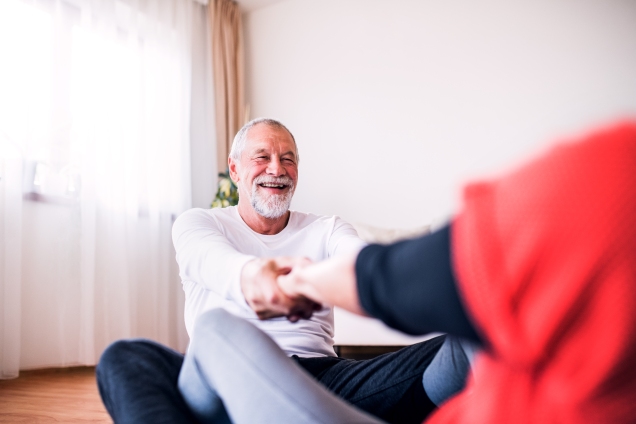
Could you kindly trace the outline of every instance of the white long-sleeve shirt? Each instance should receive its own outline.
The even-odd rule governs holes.
[[[255,257],[302,256],[318,261],[342,254],[360,250],[365,245],[352,226],[337,216],[328,217],[292,211],[287,225],[280,233],[273,235],[264,235],[254,232],[241,218],[236,207],[211,209],[192,209],[180,215],[173,225],[172,235],[184,291],[186,296],[185,321],[187,332],[192,335],[194,324],[198,316],[210,309],[220,307],[251,322],[269,335],[289,356],[296,355],[305,357],[326,356],[335,356],[333,349],[333,312],[331,308],[326,308],[314,314],[311,319],[292,323],[283,317],[260,321],[244,299],[240,285],[241,268]]]

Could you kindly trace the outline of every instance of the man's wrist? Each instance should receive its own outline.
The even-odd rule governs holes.
[[[253,310],[249,302],[248,302],[244,288],[244,285],[248,285],[248,283],[253,281],[256,272],[254,263],[260,259],[256,257],[248,257],[241,267],[238,277],[231,290],[231,297],[236,301],[248,309]]]
[[[255,280],[257,274],[262,266],[258,263],[262,261],[260,258],[254,258],[247,262],[246,262],[241,271],[240,280],[240,286],[241,292],[248,305],[250,304],[251,287]]]

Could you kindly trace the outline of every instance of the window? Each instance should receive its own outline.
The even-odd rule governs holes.
[[[124,2],[114,1],[97,11],[89,9],[91,2],[67,1],[4,0],[0,2],[0,50],[5,64],[0,69],[0,127],[3,137],[21,150],[25,161],[24,192],[33,199],[73,200],[88,186],[98,201],[113,207],[147,209],[150,201],[171,202],[165,198],[179,191],[179,162],[187,156],[188,131],[190,59],[182,46],[190,40],[181,40],[175,28],[178,18],[160,20],[162,6],[170,2],[155,2],[152,10],[134,10]],[[178,174],[171,179],[161,175],[171,169]]]

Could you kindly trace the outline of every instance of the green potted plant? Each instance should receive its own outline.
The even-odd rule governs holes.
[[[218,190],[211,204],[211,208],[233,206],[238,205],[238,191],[237,187],[230,177],[228,169],[226,172],[217,174],[219,175]]]

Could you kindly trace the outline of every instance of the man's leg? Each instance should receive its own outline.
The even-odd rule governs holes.
[[[179,387],[187,403],[203,423],[214,422],[220,398],[232,421],[237,424],[302,423],[323,423],[327,424],[350,423],[380,424],[379,420],[361,411],[333,395],[284,354],[272,339],[251,324],[220,309],[215,309],[202,315],[197,321],[192,342],[179,378]]]
[[[422,381],[423,375],[444,342],[445,336],[441,336],[402,349],[396,352],[385,354],[369,360],[349,360],[337,358],[295,358],[298,362],[302,366],[331,391],[343,399],[370,413],[390,423],[421,423],[436,407],[425,392]]]
[[[442,346],[430,365],[424,373],[422,382],[425,390],[430,399],[438,406],[462,390],[464,387],[471,370],[471,364],[478,349],[474,344],[453,336],[448,335]]]
[[[177,380],[183,359],[183,355],[149,340],[125,340],[113,343],[104,351],[96,370],[99,391],[107,410],[116,424],[134,423],[138,424],[151,423],[191,423],[196,422],[182,398],[177,388]]]

